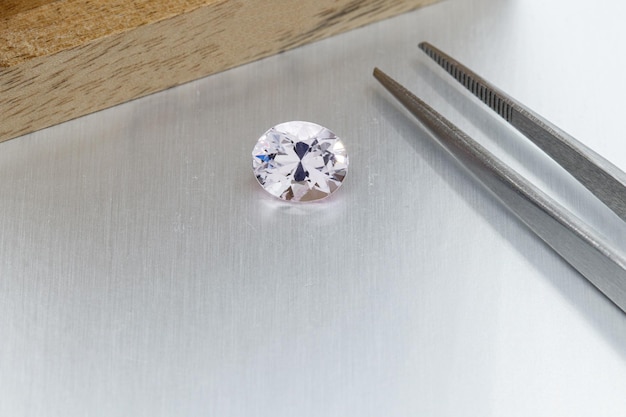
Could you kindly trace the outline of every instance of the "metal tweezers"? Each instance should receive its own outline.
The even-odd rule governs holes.
[[[581,274],[622,310],[626,313],[626,258],[608,243],[598,232],[511,168],[404,87],[376,67],[373,76],[391,93],[429,130],[439,143],[447,150],[513,213],[535,233]],[[472,93],[558,163],[618,216],[626,222],[626,174],[614,165],[545,119],[500,90],[454,59],[433,46],[425,42],[418,45],[424,52]]]

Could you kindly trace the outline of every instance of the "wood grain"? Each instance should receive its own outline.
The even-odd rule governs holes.
[[[0,10],[0,141],[5,140],[248,62],[418,7],[435,0],[329,0],[309,1],[287,0],[40,0],[8,0]]]

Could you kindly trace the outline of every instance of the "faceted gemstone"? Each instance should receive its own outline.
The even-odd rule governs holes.
[[[331,131],[324,127],[313,123],[301,121],[293,121],[276,125],[260,137],[252,152],[254,173],[258,181],[267,192],[281,199],[291,201],[311,201],[325,198],[335,191],[342,183],[346,175],[348,166],[348,156],[341,140]]]

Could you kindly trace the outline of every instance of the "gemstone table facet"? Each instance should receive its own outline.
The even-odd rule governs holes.
[[[283,200],[304,202],[322,199],[328,196],[341,186],[348,170],[348,157],[342,141],[330,130],[314,123],[301,121],[291,121],[274,126],[261,136],[252,152],[254,173],[261,186],[269,193]]]

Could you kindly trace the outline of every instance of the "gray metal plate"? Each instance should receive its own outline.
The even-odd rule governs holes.
[[[480,141],[561,199],[624,248],[625,230],[557,168],[466,93],[416,49],[418,41],[429,40],[626,170],[622,97],[626,92],[626,55],[622,51],[624,5],[620,2],[449,0],[436,5],[1,144],[0,149],[0,416],[9,416],[467,416],[626,416],[626,317],[482,189],[438,147],[371,77],[372,67],[380,66]],[[250,152],[258,136],[273,125],[286,120],[309,120],[326,126],[342,137],[350,153],[350,172],[341,190],[321,204],[292,205],[273,200],[260,189],[252,174]]]

